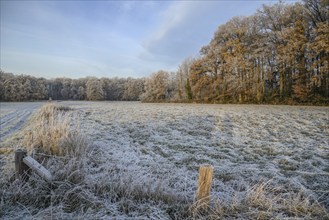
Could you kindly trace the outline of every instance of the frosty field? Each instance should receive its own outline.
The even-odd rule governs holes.
[[[329,207],[329,109],[318,107],[266,106],[230,105],[156,104],[126,103],[97,103],[67,103],[83,112],[82,125],[84,132],[108,154],[106,158],[113,163],[133,173],[138,177],[146,177],[156,180],[162,179],[170,188],[178,193],[183,193],[187,196],[193,196],[197,186],[198,167],[202,164],[212,164],[215,168],[212,194],[221,199],[229,199],[235,193],[246,190],[252,183],[271,180],[275,183],[282,184],[288,187],[300,187],[305,190],[317,193]]]
[[[34,110],[38,108],[43,104],[39,102],[31,102],[29,103],[0,103],[0,141],[4,139],[8,136],[20,129],[21,127]]]
[[[311,201],[316,200],[328,211],[329,205],[329,107],[293,106],[175,104],[148,104],[136,102],[73,102],[65,101],[58,104],[71,107],[73,116],[82,134],[91,141],[93,148],[88,164],[86,182],[100,183],[107,182],[111,183],[115,180],[109,179],[109,174],[115,171],[118,176],[124,176],[123,182],[128,182],[133,186],[148,186],[150,190],[161,189],[162,193],[172,195],[185,201],[193,201],[196,193],[198,172],[200,165],[209,164],[215,167],[211,192],[212,204],[230,204],[244,199],[256,184],[265,183],[267,188],[276,189],[271,191],[274,196],[279,193],[286,198],[300,196]],[[129,201],[109,201],[100,195],[103,205],[96,213],[87,210],[99,219],[108,216],[116,216],[120,218],[174,218],[167,206],[148,198],[139,202]],[[7,120],[3,122],[13,111],[7,108],[7,104],[1,103],[1,123],[11,123]],[[1,126],[1,137],[10,138],[9,132],[3,131]],[[277,213],[273,217],[287,217],[283,214]],[[30,103],[21,103],[21,110]],[[39,213],[38,217],[45,217]],[[242,217],[236,214],[236,218]]]

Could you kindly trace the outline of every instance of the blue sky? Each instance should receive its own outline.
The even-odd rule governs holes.
[[[160,69],[174,71],[185,58],[198,55],[200,48],[208,43],[219,25],[224,23],[234,16],[244,16],[251,15],[264,4],[274,4],[276,1],[5,1],[1,1],[1,69],[6,72],[11,72],[17,74],[26,74],[48,78],[63,77],[78,78],[87,76],[106,77],[140,77],[147,76]]]

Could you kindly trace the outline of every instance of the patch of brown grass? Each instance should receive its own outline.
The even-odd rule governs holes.
[[[1,149],[0,147],[0,155],[3,154],[7,155],[13,152],[13,149],[11,148],[6,147],[2,147]]]
[[[283,187],[277,187],[271,186],[270,181],[256,184],[248,190],[244,197],[239,199],[234,199],[230,202],[225,203],[219,200],[215,201],[212,201],[211,206],[206,211],[200,206],[198,201],[193,204],[190,208],[190,214],[193,219],[223,219],[227,218],[242,219],[275,219],[290,218],[294,219],[298,218],[307,219],[329,219],[329,212],[315,200],[310,197],[302,190],[295,192],[287,190]]]
[[[71,156],[73,157],[80,156],[88,145],[86,139],[79,133],[77,128],[72,128],[72,114],[69,107],[62,106],[58,106],[52,103],[47,103],[39,110],[33,119],[30,131],[26,133],[22,141],[22,145],[27,147],[30,150],[36,150],[37,152],[47,154],[59,156]]]

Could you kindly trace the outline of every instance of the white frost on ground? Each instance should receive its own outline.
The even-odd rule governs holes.
[[[71,107],[77,113],[81,130],[93,143],[100,150],[94,167],[90,167],[86,181],[94,182],[111,181],[108,177],[108,173],[118,169],[118,175],[127,175],[132,186],[150,185],[154,188],[161,187],[166,193],[193,200],[197,187],[197,179],[199,166],[203,164],[210,164],[214,166],[214,177],[210,196],[223,202],[233,201],[236,197],[242,197],[251,187],[257,183],[271,180],[272,186],[283,185],[288,192],[302,189],[313,198],[317,199],[329,210],[329,107],[250,105],[163,104],[147,104],[136,102],[84,102],[72,101],[59,103]],[[33,108],[24,106],[30,103],[22,103],[22,107],[8,108],[1,108],[1,117],[6,124],[18,108],[27,109],[31,112]],[[152,213],[153,218],[166,218],[166,211],[158,210],[155,205],[144,205],[150,209],[144,213]],[[133,213],[129,217],[145,217],[149,214]],[[115,205],[110,202],[106,205],[108,210],[116,210]],[[124,214],[113,211],[112,216]],[[1,138],[7,130],[1,131]],[[23,118],[29,114],[21,113]]]
[[[81,111],[81,130],[92,139],[104,152],[105,162],[104,167],[115,165],[136,176],[133,181],[141,182],[146,181],[160,182],[173,192],[189,197],[193,197],[197,188],[198,167],[203,164],[210,164],[214,166],[214,179],[212,187],[212,194],[224,201],[232,199],[232,196],[244,192],[257,182],[271,180],[272,184],[286,185],[289,189],[301,188],[318,198],[328,207],[329,171],[329,107],[246,105],[210,105],[188,104],[146,104],[135,102],[65,102],[65,104]]]
[[[0,102],[0,141],[4,140],[11,135],[19,130],[20,130],[31,114],[43,104],[42,102],[26,102],[22,103],[12,102]]]

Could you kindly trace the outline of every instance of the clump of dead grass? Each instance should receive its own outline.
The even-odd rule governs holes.
[[[0,155],[3,154],[8,155],[8,154],[13,152],[13,149],[8,147],[3,147],[1,148],[0,149]]]
[[[59,106],[55,104],[51,103],[47,103],[39,110],[32,121],[31,130],[23,137],[22,145],[27,147],[30,150],[35,150],[41,153],[60,156],[69,156],[74,157],[81,156],[85,150],[88,145],[85,137],[78,132],[78,128],[73,128],[71,127],[73,115],[72,114],[69,107],[63,106]]]
[[[279,219],[286,218],[319,219],[329,219],[329,215],[328,211],[302,189],[298,190],[288,190],[281,186],[273,186],[270,181],[256,184],[249,189],[242,198],[235,197],[232,201],[225,203],[219,200],[215,201],[213,199],[211,206],[206,210],[202,209],[202,208],[197,201],[190,207],[190,213],[193,219],[223,219],[227,218],[248,219]]]

